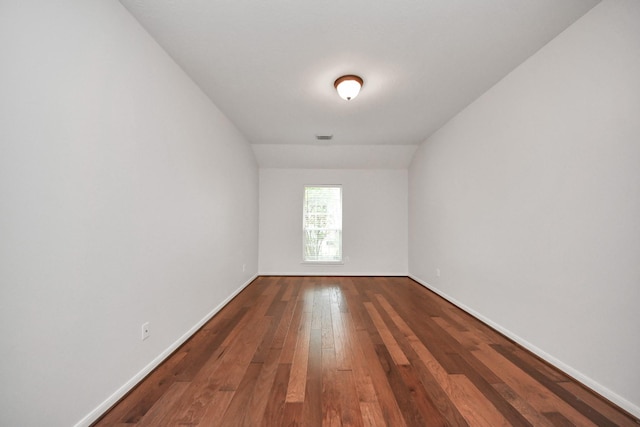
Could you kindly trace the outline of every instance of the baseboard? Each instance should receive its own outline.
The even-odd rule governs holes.
[[[75,427],[85,427],[90,425],[94,422],[122,398],[178,348],[185,342],[207,322],[245,288],[259,276],[257,274],[243,284],[235,291],[206,315],[147,365],[97,407],[77,423],[76,422]]]
[[[327,276],[331,277],[335,276],[354,277],[385,277],[408,277],[407,272],[399,273],[398,272],[392,273],[362,272],[334,272],[326,271],[324,272],[259,272],[258,275],[261,276]]]
[[[460,302],[433,286],[417,277],[412,275],[407,275],[413,280],[456,306],[515,342],[550,364],[557,368],[600,395],[634,416],[640,418],[640,407],[627,400],[570,366],[527,341],[505,328]]]

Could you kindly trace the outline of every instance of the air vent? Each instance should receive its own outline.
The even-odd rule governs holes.
[[[333,135],[316,135],[316,139],[320,141],[324,141],[331,140],[333,137]]]

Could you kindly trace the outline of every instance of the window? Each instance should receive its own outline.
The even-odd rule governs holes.
[[[317,185],[317,186],[304,186],[303,225],[303,262],[338,263],[342,262],[342,186]]]

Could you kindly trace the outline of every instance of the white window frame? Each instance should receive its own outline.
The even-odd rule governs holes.
[[[342,227],[343,223],[342,218],[344,209],[343,208],[343,188],[341,184],[307,184],[303,185],[302,200],[302,264],[325,265],[340,265],[344,264],[343,248]],[[318,187],[339,188],[340,192],[340,228],[337,230],[340,235],[339,242],[339,260],[308,260],[306,257],[306,247],[307,239],[305,226],[306,202],[306,188],[316,188]]]

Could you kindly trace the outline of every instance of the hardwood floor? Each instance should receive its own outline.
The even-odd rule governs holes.
[[[408,278],[364,277],[259,277],[100,420],[95,426],[394,426],[506,426],[639,426],[639,422],[486,326]]]

